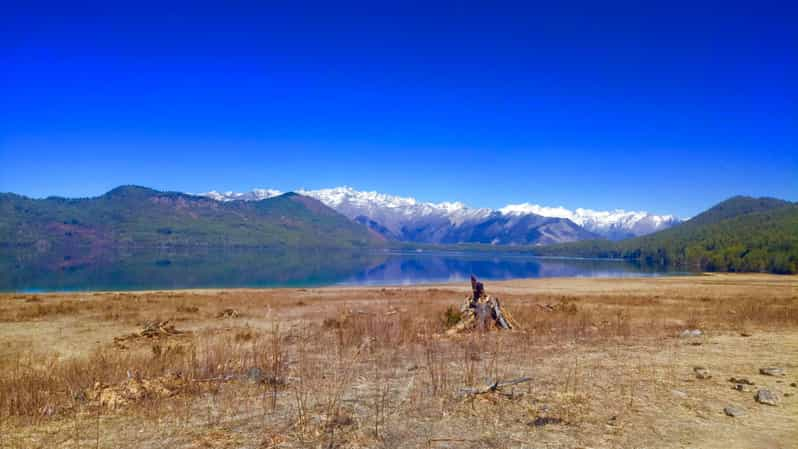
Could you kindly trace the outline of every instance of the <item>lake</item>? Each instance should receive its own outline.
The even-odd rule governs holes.
[[[548,277],[626,277],[677,274],[662,267],[645,266],[633,261],[597,259],[541,258],[514,253],[427,251],[294,251],[281,249],[117,250],[78,249],[57,251],[24,251],[0,249],[0,291],[31,292],[36,291],[116,290],[263,287],[313,287],[331,285],[406,285],[422,283],[465,282],[471,274],[485,280]]]

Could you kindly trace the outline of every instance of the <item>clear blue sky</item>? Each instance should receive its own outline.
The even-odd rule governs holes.
[[[585,2],[556,8],[529,2],[436,3],[424,2],[291,2],[215,2],[216,6],[154,4],[119,7],[118,2],[31,4],[28,10],[6,3],[0,23],[0,189],[32,196],[94,196],[123,183],[180,191],[317,188],[342,185],[413,196],[429,201],[460,200],[474,206],[494,207],[526,201],[552,206],[638,209],[689,216],[733,194],[769,195],[798,201],[798,7],[787,3],[717,3]]]

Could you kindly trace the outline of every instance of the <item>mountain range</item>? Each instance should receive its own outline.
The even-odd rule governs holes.
[[[743,196],[736,196],[722,202],[677,226],[652,234],[616,242],[604,240],[594,240],[562,244],[538,248],[534,251],[540,255],[623,258],[639,260],[653,264],[681,267],[691,270],[741,272],[768,272],[785,274],[798,272],[798,203],[772,198],[755,198]]]
[[[120,186],[98,197],[72,199],[56,197],[34,199],[10,193],[0,193],[0,245],[16,247],[29,246],[82,246],[106,247],[133,246],[137,247],[174,246],[302,248],[350,248],[380,246],[385,238],[348,219],[313,198],[293,193],[288,193],[260,201],[219,202],[205,197],[175,192],[163,192],[139,186]]]
[[[681,220],[671,215],[656,215],[645,212],[620,210],[602,211],[580,208],[573,211],[562,207],[546,207],[528,203],[510,205],[496,210],[485,208],[471,208],[460,202],[424,203],[413,198],[356,190],[349,187],[315,190],[296,190],[299,194],[314,198],[347,217],[370,228],[388,239],[407,242],[441,244],[474,243],[501,245],[544,245],[600,238],[619,240],[653,233],[677,225]],[[201,195],[223,202],[238,201],[255,201],[278,196],[281,192],[274,189],[254,189],[249,192],[240,193],[211,191]]]
[[[101,255],[106,248],[205,247],[209,248],[262,247],[273,249],[309,249],[316,252],[337,249],[404,247],[409,242],[440,244],[491,243],[474,249],[499,248],[503,245],[517,245],[514,250],[541,255],[624,258],[694,270],[798,273],[798,203],[770,198],[732,197],[688,220],[655,232],[619,241],[609,240],[586,228],[592,225],[585,217],[595,217],[602,224],[632,233],[636,226],[661,226],[668,221],[639,213],[626,220],[616,220],[609,214],[574,212],[572,218],[546,217],[529,211],[542,210],[538,205],[509,206],[503,210],[471,209],[457,203],[418,203],[411,199],[342,189],[332,189],[309,194],[269,192],[211,197],[174,192],[164,192],[137,186],[120,186],[98,197],[73,199],[56,197],[34,199],[11,193],[0,193],[0,248],[37,248],[40,252],[52,247],[87,247]]]

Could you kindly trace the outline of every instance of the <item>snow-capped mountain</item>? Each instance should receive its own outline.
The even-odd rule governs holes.
[[[237,193],[230,191],[221,193],[214,190],[198,195],[205,196],[218,201],[229,201],[236,200],[255,201],[269,198],[281,195],[283,192],[273,189],[253,189],[251,192]]]
[[[528,203],[512,205],[496,210],[481,208],[471,208],[459,202],[444,202],[440,203],[420,202],[413,198],[356,190],[349,187],[315,190],[298,190],[297,193],[317,199],[329,207],[387,237],[398,240],[431,243],[454,243],[471,242],[501,244],[547,244],[581,240],[599,237],[618,239],[642,235],[664,229],[681,222],[673,216],[659,216],[641,212],[628,212],[623,210],[601,211],[580,208],[573,211],[561,207],[551,208]],[[211,191],[203,195],[219,201],[248,200],[258,200],[280,195],[281,191],[270,189],[255,189],[250,192],[242,193]]]
[[[609,211],[601,211],[579,208],[573,211],[562,207],[546,207],[528,203],[509,205],[500,209],[501,213],[509,215],[521,215],[534,214],[549,217],[555,217],[566,218],[583,227],[587,230],[613,240],[618,240],[631,237],[645,235],[671,227],[683,221],[672,215],[655,215],[642,211],[627,211],[620,209]]]

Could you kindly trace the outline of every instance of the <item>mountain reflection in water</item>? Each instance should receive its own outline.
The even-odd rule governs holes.
[[[643,266],[629,261],[537,258],[530,256],[489,252],[419,252],[297,251],[282,249],[208,249],[197,250],[114,250],[78,249],[57,251],[13,250],[3,249],[0,258],[0,291],[123,290],[197,288],[280,287],[311,287],[340,284],[352,285],[399,284],[464,281],[472,274],[487,280],[496,280],[531,277],[575,277],[641,276],[665,274],[664,268]]]

